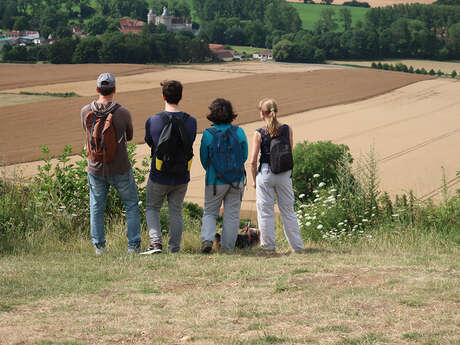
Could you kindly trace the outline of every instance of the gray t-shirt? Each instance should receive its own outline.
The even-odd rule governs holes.
[[[131,115],[128,109],[121,106],[113,113],[112,123],[115,129],[117,140],[117,149],[115,159],[110,162],[94,162],[88,158],[88,173],[100,176],[110,176],[124,174],[128,172],[131,168],[131,164],[128,158],[127,146],[127,142],[133,139],[133,128]],[[86,127],[85,122],[87,114],[93,109],[103,113],[108,110],[109,112],[114,104],[110,102],[108,103],[98,103],[94,101],[81,109],[81,119],[83,128],[85,131],[85,143],[86,141]]]

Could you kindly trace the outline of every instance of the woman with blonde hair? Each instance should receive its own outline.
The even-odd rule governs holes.
[[[285,235],[291,247],[298,253],[304,249],[294,208],[294,195],[291,176],[293,163],[292,159],[293,137],[292,129],[288,125],[279,123],[277,118],[278,112],[278,105],[274,99],[264,98],[259,103],[260,118],[264,120],[266,125],[255,132],[253,139],[253,147],[251,157],[251,169],[253,180],[253,186],[256,190],[256,203],[258,215],[258,225],[261,232],[261,247],[266,250],[275,250],[275,220],[274,205],[276,197],[283,222]],[[261,152],[258,166],[256,160]]]

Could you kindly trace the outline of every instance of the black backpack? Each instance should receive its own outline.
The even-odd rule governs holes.
[[[182,116],[175,116],[163,112],[158,115],[163,119],[164,125],[157,145],[156,146],[152,156],[156,158],[155,166],[156,170],[173,174],[183,174],[190,171],[193,154],[193,143],[185,126],[185,123],[190,116],[184,112]]]
[[[269,155],[270,159],[269,163],[271,171],[275,174],[281,173],[292,169],[294,164],[293,159],[292,151],[290,143],[290,133],[289,126],[284,125],[279,128],[278,136],[274,137],[269,137],[265,132],[265,128],[261,128],[258,130],[261,135],[266,135],[270,140],[270,153]]]

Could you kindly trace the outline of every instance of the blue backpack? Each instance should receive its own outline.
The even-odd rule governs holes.
[[[207,129],[213,136],[208,163],[208,168],[210,164],[214,169],[216,173],[216,177],[214,181],[214,194],[216,194],[216,183],[217,179],[221,180],[230,185],[234,188],[238,188],[241,179],[245,173],[242,145],[236,133],[238,127],[232,125],[227,130],[218,130],[215,128],[211,128]]]

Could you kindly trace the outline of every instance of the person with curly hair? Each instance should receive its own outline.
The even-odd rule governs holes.
[[[207,253],[211,252],[216,233],[216,223],[222,203],[224,205],[223,226],[221,241],[221,251],[233,251],[238,233],[241,202],[243,197],[245,176],[244,164],[248,156],[248,145],[246,136],[242,128],[230,124],[237,116],[234,112],[231,102],[221,97],[213,101],[209,107],[210,113],[206,118],[212,122],[212,127],[207,129],[203,133],[200,150],[200,157],[201,163],[206,172],[204,211],[202,220],[201,237],[202,242],[201,253]]]

